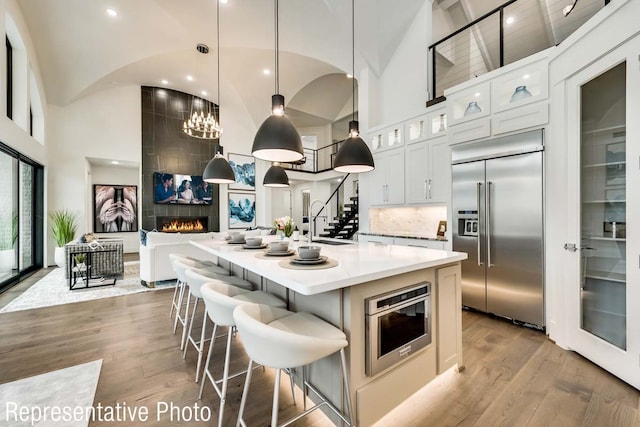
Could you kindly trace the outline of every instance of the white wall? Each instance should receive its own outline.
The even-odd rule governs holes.
[[[139,86],[116,87],[87,96],[65,107],[49,106],[49,115],[47,120],[49,165],[48,172],[48,211],[65,208],[77,214],[79,227],[78,234],[90,232],[92,228],[91,191],[90,167],[86,157],[127,161],[141,162],[141,92]],[[53,241],[48,246],[49,261],[53,262]]]

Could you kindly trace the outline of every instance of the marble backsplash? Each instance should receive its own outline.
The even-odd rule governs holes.
[[[370,232],[384,234],[410,234],[428,237],[435,237],[437,233],[437,228],[439,221],[447,221],[447,211],[446,206],[431,206],[425,207],[420,207],[370,208],[369,215]],[[446,234],[449,236],[449,226]]]

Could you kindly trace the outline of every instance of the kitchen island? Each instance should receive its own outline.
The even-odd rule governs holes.
[[[454,366],[462,367],[460,262],[467,258],[466,254],[421,248],[356,242],[339,246],[320,244],[323,255],[338,262],[334,268],[305,270],[285,268],[282,258],[263,256],[260,250],[243,249],[241,245],[233,245],[223,241],[193,241],[192,244],[217,257],[220,264],[264,290],[282,297],[291,310],[311,312],[343,329],[350,341],[347,350],[352,400],[358,426],[369,426],[441,373]],[[431,283],[430,298],[427,302],[431,344],[414,352],[408,351],[400,361],[374,374],[367,375],[367,336],[365,305],[366,299],[427,282]],[[338,406],[343,406],[344,397],[340,388],[339,360],[337,356],[315,363],[311,370],[311,381]],[[301,241],[292,243],[291,248],[308,244]]]

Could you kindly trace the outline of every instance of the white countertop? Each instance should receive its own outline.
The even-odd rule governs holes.
[[[191,244],[232,263],[299,293],[305,295],[312,295],[360,284],[368,281],[375,280],[421,269],[430,268],[467,259],[467,253],[453,252],[424,248],[361,242],[338,246],[314,243],[322,248],[321,254],[338,261],[339,265],[333,268],[314,270],[295,270],[282,268],[277,264],[285,258],[275,257],[267,259],[255,257],[262,250],[244,250],[241,245],[232,245],[220,240],[206,240],[204,241],[190,241]],[[289,245],[293,249],[308,243],[302,240]],[[266,242],[274,240],[272,236],[262,239]]]

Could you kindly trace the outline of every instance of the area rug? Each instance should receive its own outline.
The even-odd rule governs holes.
[[[0,313],[64,304],[79,302],[102,298],[112,297],[167,288],[175,285],[175,280],[156,282],[155,288],[148,288],[140,284],[139,269],[139,261],[124,262],[124,279],[118,279],[115,286],[109,286],[81,289],[69,290],[68,281],[65,277],[65,271],[61,268],[57,268],[34,284],[21,295],[1,309]]]
[[[86,408],[92,407],[102,363],[102,359],[18,380],[0,385],[0,426],[20,427],[24,426],[61,427],[86,427],[91,417]]]

